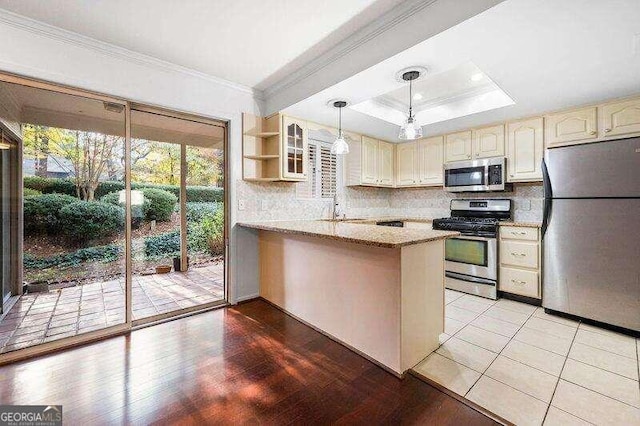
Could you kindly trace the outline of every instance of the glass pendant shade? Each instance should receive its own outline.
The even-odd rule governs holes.
[[[349,146],[345,140],[341,131],[338,136],[334,142],[333,143],[331,149],[331,153],[337,155],[344,155],[349,153]]]
[[[400,128],[399,139],[406,140],[412,140],[417,139],[422,137],[422,128],[419,124],[415,118],[410,116],[405,121]]]
[[[333,101],[333,107],[338,108],[339,114],[338,131],[338,135],[331,147],[331,153],[337,155],[344,155],[349,153],[349,146],[345,140],[343,134],[341,127],[341,119],[342,109],[347,105],[347,101]]]
[[[413,97],[412,94],[412,81],[418,78],[421,74],[417,71],[414,70],[405,72],[402,76],[402,79],[409,82],[409,110],[407,119],[403,123],[400,128],[399,139],[404,140],[414,140],[422,137],[422,128],[413,115],[412,102]]]

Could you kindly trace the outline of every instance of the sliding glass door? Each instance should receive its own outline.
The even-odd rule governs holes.
[[[2,216],[0,278],[0,361],[126,331],[133,325],[216,306],[225,302],[225,167],[226,125],[221,122],[139,106],[132,107],[129,102],[104,96],[0,74],[0,209]]]
[[[172,313],[192,310],[224,300],[224,145],[225,129],[221,126],[193,119],[180,118],[150,109],[134,109],[131,114],[132,160],[132,199],[137,199],[142,212],[132,217],[143,216],[142,221],[132,221],[133,234],[132,245],[133,317],[134,321],[164,317]]]

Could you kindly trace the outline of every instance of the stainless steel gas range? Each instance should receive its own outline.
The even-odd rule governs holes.
[[[511,200],[505,199],[460,199],[452,200],[450,205],[451,217],[433,220],[433,229],[460,231],[461,236],[448,239],[445,244],[445,287],[451,289],[493,299],[497,299],[498,259],[498,248],[497,240],[499,225],[499,220],[510,219],[511,215]]]

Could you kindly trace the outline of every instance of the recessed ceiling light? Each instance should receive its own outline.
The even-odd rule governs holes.
[[[414,100],[421,100],[423,97],[423,95],[419,93],[416,93],[413,97]]]
[[[482,80],[484,76],[482,73],[474,73],[470,78],[471,81],[476,82]]]

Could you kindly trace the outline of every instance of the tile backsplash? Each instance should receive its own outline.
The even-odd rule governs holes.
[[[341,210],[350,218],[387,216],[436,218],[449,216],[449,203],[452,198],[508,198],[514,201],[513,220],[539,222],[542,218],[543,191],[542,184],[533,184],[515,184],[512,191],[499,193],[480,193],[458,194],[450,193],[438,188],[405,188],[401,189],[356,187],[344,187],[339,190],[338,200]],[[238,221],[279,220],[311,219],[330,218],[332,213],[332,204],[331,200],[302,199],[297,196],[295,183],[250,183],[239,179],[236,183],[237,199],[244,201],[244,210],[238,211]]]

